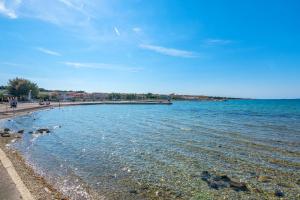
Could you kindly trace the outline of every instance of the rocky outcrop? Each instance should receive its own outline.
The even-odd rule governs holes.
[[[10,132],[9,134],[10,130],[9,128],[5,128],[1,131],[0,132],[1,137],[10,137]]]
[[[42,129],[38,129],[37,132],[40,133],[50,133],[50,130],[47,128],[40,128]]]
[[[243,191],[249,191],[248,187],[247,187],[246,183],[241,182],[233,180],[226,175],[219,175],[213,174],[207,171],[203,171],[201,175],[201,179],[207,183],[210,188],[218,190],[219,189],[227,188],[231,188],[236,191],[238,192]]]

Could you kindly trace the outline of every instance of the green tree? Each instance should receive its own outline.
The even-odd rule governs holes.
[[[0,100],[1,102],[4,101],[4,95],[1,91],[0,93]]]
[[[10,95],[16,96],[22,99],[26,99],[31,89],[31,94],[33,98],[37,97],[38,93],[39,93],[39,89],[37,85],[37,84],[25,79],[20,78],[17,78],[9,80],[8,87],[8,91]]]

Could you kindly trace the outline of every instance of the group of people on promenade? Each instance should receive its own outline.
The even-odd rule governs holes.
[[[17,108],[18,102],[18,98],[16,97],[8,97],[8,101],[10,106],[10,108]]]

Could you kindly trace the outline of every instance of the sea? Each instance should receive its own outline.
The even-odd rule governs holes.
[[[34,112],[7,120],[0,121],[0,127],[6,127],[16,131],[25,129],[22,139],[14,141],[9,147],[19,152],[34,170],[60,191],[71,199],[268,199],[282,196],[287,199],[300,199],[300,100],[228,100],[226,101],[174,101],[172,105],[91,105],[62,107]],[[247,185],[247,191],[237,190],[229,185],[220,184],[218,177],[228,177],[232,180]],[[39,128],[47,128],[51,132],[37,133]],[[203,174],[215,178],[208,179]],[[211,185],[215,181],[218,185]]]

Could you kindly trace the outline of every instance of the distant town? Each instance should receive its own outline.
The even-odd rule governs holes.
[[[83,91],[76,91],[54,90],[50,90],[38,87],[37,84],[25,79],[16,78],[10,81],[7,86],[0,86],[0,101],[6,101],[8,97],[18,97],[19,101],[28,101],[28,94],[30,93],[34,99],[42,101],[103,101],[107,100],[112,101],[117,101],[124,100],[128,101],[135,100],[201,100],[218,101],[222,101],[230,99],[235,99],[237,98],[222,97],[212,96],[198,95],[194,95],[170,94],[164,94],[142,93],[106,93],[96,92],[90,93]]]

